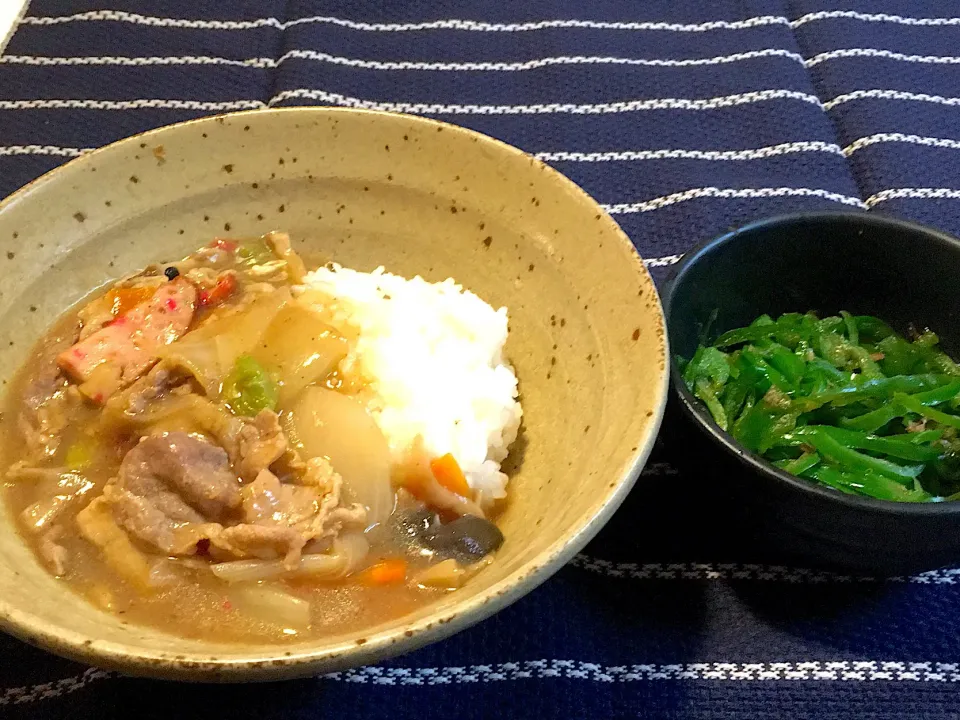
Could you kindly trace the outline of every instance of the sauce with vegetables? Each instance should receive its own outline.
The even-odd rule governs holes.
[[[907,340],[878,318],[845,313],[820,319],[813,313],[787,313],[775,321],[765,314],[746,327],[727,331],[709,344],[702,342],[689,362],[681,360],[684,381],[690,391],[705,404],[717,424],[746,447],[788,472],[845,493],[892,501],[921,502],[960,499],[960,367],[938,347],[939,338],[929,329]]]
[[[358,330],[337,316],[335,299],[301,288],[306,269],[282,232],[259,239],[217,240],[177,263],[146,268],[64,315],[42,339],[11,387],[1,428],[8,466],[4,496],[25,538],[51,572],[104,610],[187,637],[237,641],[312,637],[358,629],[403,614],[460,585],[489,562],[504,538],[489,517],[494,508],[472,489],[453,455],[431,456],[416,443],[399,464],[367,406],[367,379],[341,366],[357,341]]]

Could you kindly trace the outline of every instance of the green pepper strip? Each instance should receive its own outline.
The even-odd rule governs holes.
[[[745,383],[735,382],[730,382],[725,387],[722,405],[728,424],[737,417],[746,400],[749,393],[749,388]]]
[[[859,345],[859,331],[855,320],[849,312],[845,311],[841,311],[840,314],[843,319],[847,331],[847,335],[850,343],[854,345]]]
[[[236,360],[234,366],[225,379],[222,391],[222,398],[235,414],[252,417],[264,409],[275,409],[278,401],[279,393],[278,385],[255,359],[248,355],[241,355]]]
[[[862,432],[826,426],[812,425],[798,428],[784,437],[780,444],[793,445],[802,445],[809,436],[825,432],[846,447],[878,453],[905,460],[927,462],[935,460],[943,454],[939,449],[892,438],[880,437]]]
[[[804,474],[822,483],[846,493],[856,493],[883,500],[914,502],[923,502],[931,499],[931,495],[923,491],[906,487],[885,477],[872,472],[866,472],[861,474],[847,473],[829,466],[819,465],[809,470]]]
[[[862,489],[862,485],[855,484],[850,481],[847,476],[833,468],[822,466],[806,470],[801,476],[809,480],[813,480],[846,494],[859,494],[858,491]]]
[[[727,355],[721,351],[712,347],[707,347],[700,360],[698,368],[698,372],[701,377],[705,377],[709,379],[715,387],[723,385],[730,378],[730,367]]]
[[[947,386],[954,382],[949,375],[927,374],[901,375],[883,378],[873,378],[859,383],[855,383],[824,393],[809,396],[805,400],[818,406],[828,403],[839,405],[845,405],[876,397],[891,397],[895,392],[914,393]],[[959,386],[949,397],[953,397],[960,390]]]
[[[919,412],[898,401],[899,398],[908,398],[916,406],[923,406],[943,403],[956,397],[960,391],[960,380],[935,389],[911,395],[906,395],[902,393],[894,393],[894,401],[878,409],[853,418],[846,418],[839,420],[844,428],[872,432],[884,426],[895,418],[903,416],[907,412]],[[952,419],[943,423],[955,427],[959,427],[960,418],[935,411],[939,414]]]
[[[775,462],[774,464],[789,473],[798,476],[809,470],[821,462],[821,457],[816,453],[803,453],[800,457],[793,460],[788,460]]]
[[[871,471],[905,484],[910,484],[925,469],[925,465],[902,466],[890,461],[866,455],[843,445],[830,431],[831,427],[821,426],[816,431],[805,435],[806,442],[813,447],[825,458],[850,471],[861,472]]]
[[[912,396],[900,394],[896,394],[894,399],[907,411],[916,413],[931,420],[933,420],[941,424],[956,428],[960,428],[960,417],[948,414],[927,406],[918,400],[916,395]]]
[[[780,371],[773,367],[757,354],[748,348],[744,348],[741,352],[740,356],[745,363],[754,371],[760,375],[767,383],[766,387],[759,388],[764,393],[773,385],[784,391],[788,391],[792,390],[792,386],[783,375]]]
[[[728,426],[728,422],[725,410],[716,395],[708,380],[702,378],[697,380],[694,391],[694,394],[706,404],[717,425],[723,430],[727,430]]]
[[[251,264],[262,264],[274,259],[275,261],[277,257],[265,241],[259,238],[243,239],[237,252],[240,258],[247,261]]]
[[[723,333],[714,341],[713,346],[718,348],[722,348],[749,342],[755,342],[762,339],[768,338],[776,333],[778,329],[777,324],[770,324],[736,329]]]
[[[896,439],[902,442],[907,442],[915,444],[923,444],[936,442],[942,438],[944,434],[944,429],[940,429],[926,430],[918,432],[909,432],[903,435],[892,436],[890,439]]]
[[[897,403],[893,402],[869,412],[852,418],[842,418],[838,421],[845,428],[871,433],[883,427],[897,417],[901,417],[905,412]]]
[[[684,369],[683,376],[684,381],[688,388],[692,390],[698,374],[700,362],[706,349],[703,345],[700,345]]]
[[[895,334],[895,332],[888,324],[877,318],[872,316],[857,316],[855,319],[859,333],[867,336],[876,342],[884,338]]]
[[[786,347],[777,343],[773,343],[765,350],[764,354],[767,361],[771,366],[780,372],[785,379],[791,386],[795,386],[799,382],[803,376],[806,365],[805,361],[796,355]]]

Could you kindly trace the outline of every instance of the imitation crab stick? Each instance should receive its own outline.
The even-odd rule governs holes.
[[[58,366],[72,379],[82,384],[80,391],[101,405],[113,392],[137,379],[155,361],[157,349],[178,339],[190,326],[197,300],[197,292],[192,284],[182,279],[177,279],[159,287],[148,300],[139,304],[104,327],[75,344],[57,357]]]

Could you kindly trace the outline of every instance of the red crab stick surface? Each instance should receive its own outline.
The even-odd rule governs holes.
[[[154,363],[159,348],[173,342],[186,332],[192,319],[197,301],[197,289],[190,283],[180,277],[161,286],[148,300],[119,316],[99,330],[75,344],[58,356],[58,365],[70,378],[81,384],[80,391],[95,402],[102,403],[117,390],[133,382]]]

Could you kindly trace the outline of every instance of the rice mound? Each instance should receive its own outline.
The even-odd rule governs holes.
[[[368,408],[387,440],[395,461],[399,462],[419,435],[432,458],[451,452],[460,465],[471,488],[478,491],[480,501],[487,503],[506,496],[507,476],[499,469],[518,433],[521,417],[516,374],[502,355],[508,332],[507,308],[496,309],[451,279],[431,284],[419,276],[409,279],[388,273],[381,266],[369,274],[330,264],[307,274],[304,284],[335,298],[337,319],[349,323],[359,331],[358,342],[341,366],[344,372],[359,372],[370,379]]]

